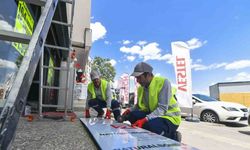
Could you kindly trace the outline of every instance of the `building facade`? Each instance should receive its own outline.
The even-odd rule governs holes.
[[[250,81],[244,81],[240,82],[224,82],[215,84],[209,87],[210,95],[210,96],[220,100],[223,101],[234,102],[239,103],[246,106],[246,107],[250,107]]]

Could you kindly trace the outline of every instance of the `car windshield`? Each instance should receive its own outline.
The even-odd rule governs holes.
[[[208,96],[200,94],[194,94],[192,95],[204,101],[209,102],[214,101],[218,101],[218,100]]]

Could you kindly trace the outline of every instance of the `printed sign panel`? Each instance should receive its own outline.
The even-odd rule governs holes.
[[[89,131],[92,135],[99,146],[101,150],[136,150],[140,149],[161,150],[196,150],[196,149],[186,145],[167,138],[162,136],[143,129],[141,128],[133,127],[129,126],[131,125],[120,123],[115,122],[117,121],[98,118],[94,117],[96,118],[80,118],[81,121],[84,125]]]
[[[16,19],[14,31],[20,33],[21,33],[32,36],[34,25],[34,21],[32,16],[25,2],[19,1],[18,6],[16,17]],[[12,44],[21,55],[24,56],[26,51],[27,51],[29,45],[20,43],[13,42]]]
[[[187,44],[183,42],[179,41],[177,42],[172,42],[171,45],[172,49],[172,53],[174,60],[174,64],[176,77],[177,91],[176,95],[179,105],[182,107],[192,108],[192,87],[191,72],[191,68],[190,61],[191,63],[190,56],[190,51]]]

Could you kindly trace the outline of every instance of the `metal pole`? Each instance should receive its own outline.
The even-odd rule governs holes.
[[[43,102],[42,104],[43,98],[43,70],[44,56],[44,47],[41,53],[40,62],[39,66],[40,64],[40,72],[39,79],[40,77],[39,90],[39,116],[42,117],[42,108]]]
[[[72,38],[73,23],[74,9],[75,5],[75,1],[73,0],[72,1],[71,16],[70,24],[71,24],[70,28],[69,41],[69,48],[70,50],[68,51],[67,66],[68,70],[67,75],[66,88],[65,99],[65,103],[64,118],[68,117],[67,116],[67,99],[69,98],[68,94],[69,90],[69,84],[70,70],[70,66],[71,60],[70,53],[72,49],[71,45],[72,41],[71,37]]]

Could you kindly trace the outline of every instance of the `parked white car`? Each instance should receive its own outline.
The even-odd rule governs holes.
[[[193,115],[199,117],[201,121],[218,123],[216,122],[231,122],[247,124],[249,113],[247,107],[237,103],[227,102],[220,101],[211,97],[205,95],[199,94],[193,94]],[[187,108],[181,107],[182,116],[190,116],[192,111],[191,108]]]

